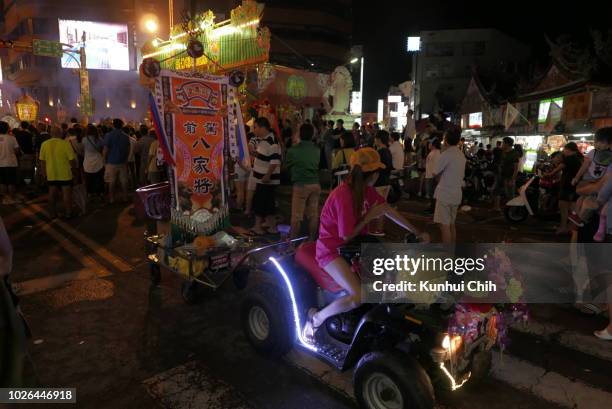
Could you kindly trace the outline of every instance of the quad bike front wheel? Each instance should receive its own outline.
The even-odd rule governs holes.
[[[279,287],[272,284],[262,283],[252,288],[243,302],[241,310],[241,317],[243,330],[250,344],[258,351],[266,355],[278,357],[285,355],[293,346],[295,331],[294,323],[289,318],[288,314],[291,310],[288,299]]]
[[[355,370],[353,379],[355,396],[360,407],[364,409],[401,409],[405,408],[424,409],[433,409],[435,400],[434,390],[429,377],[420,364],[402,353],[391,351],[377,351],[368,353],[361,358]]]

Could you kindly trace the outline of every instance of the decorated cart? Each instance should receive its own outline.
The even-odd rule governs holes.
[[[267,60],[269,46],[267,30],[257,28],[262,6],[248,0],[232,12],[230,20],[215,25],[213,13],[207,13],[182,25],[183,32],[175,28],[170,39],[146,56],[140,69],[141,84],[150,90],[149,100],[152,120],[158,137],[160,155],[168,166],[168,181],[137,190],[144,211],[149,218],[157,221],[156,234],[145,236],[146,255],[150,263],[152,283],[159,284],[162,268],[186,278],[182,288],[182,294],[186,302],[195,302],[198,287],[217,289],[231,276],[239,287],[242,282],[242,272],[266,254],[268,250],[278,252],[289,242],[263,243],[241,234],[241,229],[231,227],[229,217],[230,162],[239,160],[248,161],[248,151],[241,107],[241,90],[245,77],[240,67]]]

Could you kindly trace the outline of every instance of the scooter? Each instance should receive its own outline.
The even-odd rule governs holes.
[[[543,172],[539,170],[537,175],[530,176],[523,185],[518,188],[518,196],[506,203],[504,211],[505,216],[508,221],[516,224],[525,221],[529,216],[548,217],[554,217],[557,213],[557,204],[553,194],[556,182],[549,178],[542,176]]]
[[[512,223],[520,223],[526,220],[529,215],[534,216],[534,209],[537,209],[537,184],[538,176],[534,175],[527,180],[519,189],[518,194],[515,198],[507,202],[505,206],[504,213],[507,220]],[[529,189],[533,185],[535,189]]]
[[[446,390],[456,390],[467,384],[475,384],[487,377],[491,364],[491,347],[495,344],[498,333],[498,322],[493,305],[481,305],[487,313],[478,323],[478,337],[467,338],[448,333],[449,323],[455,312],[455,307],[433,304],[425,308],[418,308],[413,304],[364,304],[353,310],[328,318],[317,331],[314,344],[306,342],[301,333],[310,307],[322,308],[347,293],[315,261],[315,243],[302,243],[296,250],[269,257],[266,262],[252,267],[249,273],[249,286],[241,308],[243,330],[250,344],[258,351],[269,356],[281,357],[295,346],[339,371],[345,371],[354,368],[353,379],[355,397],[360,407],[366,409],[389,409],[404,408],[433,409],[435,400],[434,386]],[[338,249],[340,255],[346,259],[358,274],[361,246],[348,245]]]

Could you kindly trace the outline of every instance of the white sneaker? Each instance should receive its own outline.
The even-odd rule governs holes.
[[[603,330],[599,331],[595,331],[594,334],[597,338],[608,341],[612,341],[612,334],[609,333],[606,327]]]

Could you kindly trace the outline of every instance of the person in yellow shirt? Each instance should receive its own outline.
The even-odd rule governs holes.
[[[351,132],[343,132],[340,137],[340,143],[341,149],[337,150],[333,158],[332,165],[332,170],[337,170],[343,166],[348,168],[350,163],[351,157],[355,150],[356,144],[354,136]]]
[[[43,143],[40,150],[41,171],[49,187],[49,206],[52,217],[56,217],[56,198],[61,188],[65,214],[66,219],[72,218],[72,194],[73,172],[76,167],[76,159],[74,150],[68,141],[62,139],[62,131],[59,127],[55,126],[51,128],[51,138]]]

